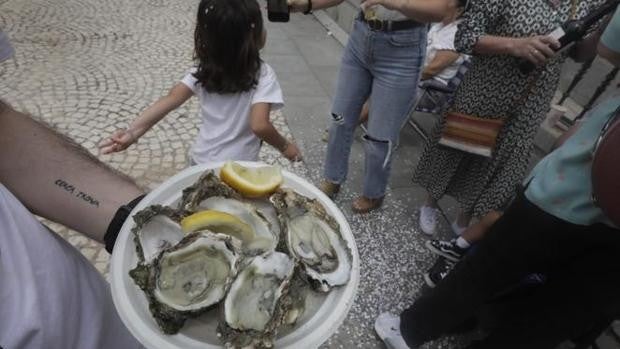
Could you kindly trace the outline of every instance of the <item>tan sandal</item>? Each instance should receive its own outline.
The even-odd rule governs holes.
[[[352,206],[353,211],[360,214],[367,213],[378,208],[380,208],[383,202],[383,197],[374,199],[368,198],[364,196],[360,196],[353,201]]]
[[[318,188],[329,197],[333,199],[338,193],[340,189],[340,185],[338,184],[333,183],[326,180],[323,180]]]

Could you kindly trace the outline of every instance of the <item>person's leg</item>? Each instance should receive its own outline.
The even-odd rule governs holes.
[[[466,241],[470,244],[473,244],[483,239],[485,235],[490,229],[493,224],[501,217],[502,213],[498,211],[491,211],[484,216],[477,222],[471,226],[466,229],[460,237]]]
[[[574,256],[570,262],[561,265],[557,272],[551,272],[546,283],[524,297],[500,305],[499,321],[488,337],[478,343],[475,347],[480,349],[503,348],[507,349],[528,348],[536,349],[553,348],[565,340],[573,339],[582,335],[597,322],[602,319],[610,320],[620,315],[620,266],[617,262],[617,256],[620,249],[620,232],[609,229],[605,232],[593,230],[573,239],[577,244],[589,239],[588,234],[611,234],[610,238],[603,246],[588,248],[586,254]]]
[[[438,337],[456,327],[466,320],[472,317],[477,309],[499,292],[518,282],[530,272],[543,270],[558,253],[553,238],[561,230],[572,229],[571,225],[545,213],[521,197],[508,210],[492,227],[485,238],[478,245],[477,250],[463,258],[451,273],[431,292],[423,296],[401,314],[401,331],[406,341],[412,346],[418,345]]]
[[[372,76],[366,67],[367,45],[367,36],[371,34],[365,24],[356,20],[348,43],[343,56],[339,74],[337,88],[332,109],[332,124],[329,131],[328,144],[324,168],[324,176],[327,181],[334,184],[340,184],[344,182],[347,176],[348,168],[348,163],[354,131],[357,126],[361,109],[370,92],[372,80]]]
[[[399,133],[406,122],[412,109],[423,60],[426,33],[424,27],[421,26],[413,29],[386,33],[377,33],[373,45],[372,63],[370,67],[374,77],[370,101],[370,115],[367,132],[365,136],[365,166],[363,196],[368,199],[380,199],[384,196],[390,174],[392,155],[395,146],[398,142]]]
[[[363,106],[362,110],[360,114],[359,121],[358,120],[359,125],[361,125],[367,122],[369,117],[369,109],[370,109],[369,105],[369,101],[366,101]]]

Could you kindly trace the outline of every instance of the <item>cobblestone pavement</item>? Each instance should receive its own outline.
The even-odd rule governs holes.
[[[126,126],[146,106],[164,93],[183,76],[191,64],[193,21],[196,1],[142,1],[116,0],[103,3],[95,1],[12,1],[0,0],[0,27],[9,34],[16,51],[15,59],[0,64],[0,95],[18,109],[29,112],[70,137],[94,154],[99,155],[97,144],[118,127]],[[152,188],[187,166],[188,149],[197,132],[197,99],[194,98],[160,122],[136,144],[124,152],[100,156],[103,161],[136,179],[141,186]],[[51,227],[81,251],[103,274],[107,276],[109,256],[100,244],[57,224],[49,223]],[[267,146],[261,150],[261,159],[268,163],[279,163],[284,167],[292,169],[289,162],[279,157],[274,149]],[[272,118],[277,128],[290,137],[285,121],[281,113],[273,113]],[[296,166],[298,172],[303,166]]]

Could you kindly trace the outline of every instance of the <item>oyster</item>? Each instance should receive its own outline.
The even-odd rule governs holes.
[[[153,205],[142,210],[134,215],[135,226],[132,230],[133,235],[138,257],[141,262],[150,263],[161,251],[178,243],[185,235],[180,226],[181,214],[177,211],[167,206]]]
[[[184,190],[180,208],[186,212],[197,212],[207,210],[222,212],[234,216],[250,227],[253,233],[250,241],[243,241],[244,251],[252,256],[275,250],[280,233],[279,222],[275,218],[273,205],[265,201],[260,202],[253,200],[244,199],[241,195],[220,180],[211,170],[205,174],[193,185]],[[209,228],[215,232],[227,234],[226,229],[219,230],[215,228]],[[271,222],[265,217],[271,217]]]
[[[281,189],[273,195],[271,199],[278,211],[284,233],[285,246],[280,245],[279,249],[286,249],[292,258],[300,262],[309,281],[315,289],[325,292],[329,291],[331,287],[343,285],[347,283],[350,277],[352,261],[351,252],[346,242],[341,235],[339,223],[326,212],[325,208],[316,200],[308,198],[288,189]]]
[[[229,236],[204,231],[189,234],[176,245],[163,250],[150,264],[141,263],[134,269],[129,272],[134,281],[145,293],[149,302],[150,311],[164,333],[171,334],[178,332],[187,318],[198,316],[223,299],[237,273],[240,259],[240,241]]]
[[[286,321],[287,311],[290,306],[290,298],[286,297],[289,290],[289,284],[294,274],[295,268],[294,262],[284,253],[275,252],[254,257],[238,275],[232,285],[224,303],[224,320],[218,328],[218,335],[228,348],[241,348],[249,346],[256,348],[272,348],[278,327]]]

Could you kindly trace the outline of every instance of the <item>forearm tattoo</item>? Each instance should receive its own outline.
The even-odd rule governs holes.
[[[99,207],[99,201],[90,195],[80,190],[73,185],[61,179],[57,179],[54,184],[68,193],[74,196],[95,207]]]

